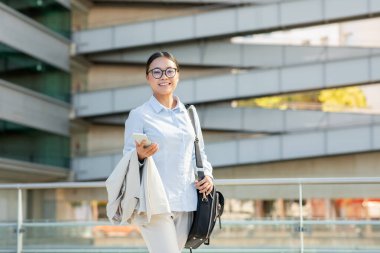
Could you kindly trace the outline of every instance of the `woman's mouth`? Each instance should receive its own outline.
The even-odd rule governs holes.
[[[163,83],[159,83],[159,86],[168,86],[172,83],[166,82],[161,82]]]

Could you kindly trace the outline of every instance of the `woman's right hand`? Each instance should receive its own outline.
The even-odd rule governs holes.
[[[153,143],[147,147],[144,148],[145,142],[147,141],[143,140],[140,144],[136,141],[135,141],[138,158],[140,162],[144,160],[146,158],[155,154],[158,150],[158,144],[154,143]]]

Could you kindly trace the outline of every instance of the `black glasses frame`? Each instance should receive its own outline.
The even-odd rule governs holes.
[[[172,78],[175,77],[178,71],[178,70],[179,69],[170,67],[164,70],[159,68],[155,68],[148,71],[149,72],[147,73],[152,72],[152,76],[156,79],[160,79],[163,75],[165,72],[165,74],[168,78]],[[156,77],[154,76],[152,71],[154,71],[155,70],[159,70],[161,71],[161,75],[158,77]],[[169,70],[173,70],[173,69],[175,70],[175,74],[172,76],[168,76],[167,71]]]

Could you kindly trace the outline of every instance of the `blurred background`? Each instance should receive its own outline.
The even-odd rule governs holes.
[[[226,199],[222,230],[216,229],[209,247],[204,247],[197,252],[380,252],[380,188],[378,183],[333,184],[323,184],[323,178],[373,178],[380,176],[380,0],[85,0],[0,0],[0,183],[104,182],[122,156],[124,125],[129,111],[149,99],[151,92],[145,80],[145,62],[152,53],[162,50],[172,52],[179,62],[181,79],[176,92],[182,102],[196,105],[203,130],[208,158],[214,166],[214,176],[219,179],[319,178],[322,184],[305,185],[300,191],[299,185],[220,185]],[[148,252],[135,226],[109,226],[106,215],[107,193],[103,187],[76,188],[28,189],[18,190],[16,186],[0,188],[0,252],[125,252]]]

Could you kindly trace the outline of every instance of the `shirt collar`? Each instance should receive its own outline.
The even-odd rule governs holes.
[[[178,110],[181,112],[185,111],[186,109],[183,103],[181,103],[180,99],[176,96],[174,96],[174,98],[177,102],[176,107],[172,109],[167,108],[160,103],[154,96],[155,95],[152,95],[149,101],[150,104],[156,113],[158,113],[162,110],[171,110],[175,111]]]

